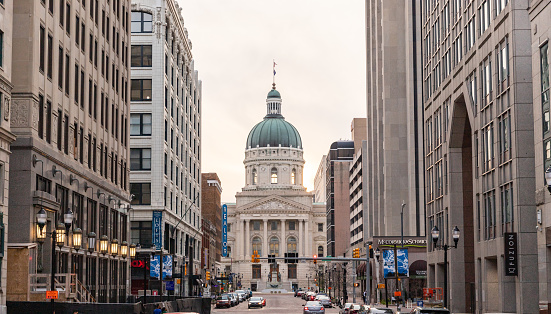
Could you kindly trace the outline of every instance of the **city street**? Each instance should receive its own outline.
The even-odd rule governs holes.
[[[254,308],[248,309],[246,301],[229,309],[225,308],[218,309],[213,307],[213,313],[250,313],[254,312],[265,313],[283,313],[287,314],[296,313],[303,313],[303,309],[302,305],[306,303],[303,299],[294,297],[292,293],[286,294],[268,294],[254,293],[253,296],[261,296],[267,299],[267,305],[263,308]],[[326,314],[335,314],[339,312],[339,309],[334,307],[326,309]]]

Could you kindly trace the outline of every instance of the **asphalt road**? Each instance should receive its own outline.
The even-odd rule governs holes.
[[[212,313],[245,313],[249,314],[253,313],[266,314],[278,313],[287,314],[303,314],[303,305],[306,301],[300,298],[296,298],[291,294],[269,294],[253,293],[253,296],[261,296],[266,298],[266,306],[263,308],[255,308],[247,309],[247,301],[243,302],[240,304],[231,308],[223,308],[219,309],[213,307]],[[337,314],[340,310],[337,308],[326,308],[326,314]]]

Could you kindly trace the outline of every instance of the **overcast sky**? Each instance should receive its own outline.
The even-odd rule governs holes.
[[[188,31],[193,47],[192,51],[196,69],[202,82],[202,172],[216,172],[220,178],[223,190],[222,202],[235,202],[235,194],[241,190],[245,181],[243,160],[247,135],[254,125],[262,120],[266,112],[265,100],[272,83],[272,59],[276,60],[276,85],[282,96],[282,114],[301,134],[305,155],[304,184],[309,191],[313,190],[315,174],[322,156],[328,152],[331,143],[340,139],[351,139],[350,126],[353,117],[365,117],[365,57],[364,0],[177,0],[183,9],[184,24]]]

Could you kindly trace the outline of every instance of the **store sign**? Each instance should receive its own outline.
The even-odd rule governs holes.
[[[427,241],[426,239],[412,238],[405,238],[404,241],[404,246],[407,245],[416,245],[425,246],[427,245]],[[402,243],[401,239],[378,239],[377,244],[380,245],[400,245],[400,247]]]
[[[226,258],[228,254],[227,249],[227,205],[225,204],[223,205],[222,206],[222,256]]]
[[[505,276],[518,276],[518,250],[517,233],[505,233],[504,239],[505,243]]]
[[[153,211],[152,231],[153,237],[152,241],[156,248],[157,249],[161,249],[162,247],[162,211]]]
[[[46,291],[46,299],[58,299],[58,291]]]

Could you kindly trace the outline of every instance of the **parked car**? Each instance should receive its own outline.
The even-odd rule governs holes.
[[[308,301],[303,307],[303,314],[325,314],[325,309],[321,304],[320,302],[316,301]]]
[[[228,308],[232,306],[230,297],[227,295],[223,295],[216,298],[216,306],[217,308],[226,307]]]
[[[354,304],[352,303],[345,303],[341,310],[340,309],[339,314],[348,314],[349,312],[350,307]]]
[[[263,298],[261,297],[251,297],[248,302],[248,306],[249,310],[251,307],[261,307],[261,309],[264,305]]]
[[[236,300],[236,305],[237,305],[241,302],[243,301],[240,299],[238,294],[234,292],[231,293],[232,295]]]
[[[235,292],[240,295],[242,294],[243,296],[243,300],[249,299],[248,298],[248,294],[243,290],[236,290]]]
[[[260,297],[262,298],[263,306],[266,306],[266,299],[264,297]]]
[[[419,314],[450,314],[450,312],[448,309],[442,308],[425,308],[417,307],[410,313]]]
[[[228,294],[231,299],[232,303],[232,306],[234,306],[238,304],[238,299],[237,299],[235,294],[231,293]]]
[[[301,296],[303,292],[301,288],[300,288],[294,291],[294,297],[299,297]]]
[[[380,314],[392,314],[394,313],[392,309],[388,308],[380,307],[371,307],[367,313]]]
[[[326,296],[320,296],[319,298],[319,302],[325,307],[332,307],[332,303],[330,298]]]
[[[347,313],[348,314],[359,314],[365,309],[359,304],[352,304],[349,309]]]

